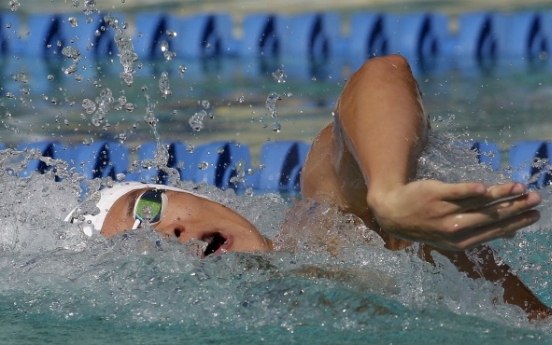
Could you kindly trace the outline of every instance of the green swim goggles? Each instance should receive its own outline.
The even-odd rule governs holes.
[[[168,204],[168,198],[165,194],[165,190],[147,190],[139,196],[135,203],[133,212],[135,219],[132,229],[137,229],[143,223],[147,222],[150,226],[155,225],[160,222],[161,218],[165,211]]]

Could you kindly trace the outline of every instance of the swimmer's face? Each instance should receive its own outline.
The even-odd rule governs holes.
[[[193,238],[208,243],[204,256],[215,253],[220,253],[236,251],[243,252],[263,251],[270,250],[271,246],[270,242],[260,234],[254,226],[244,218],[221,204],[188,193],[168,190],[163,192],[166,196],[168,201],[158,223],[151,226],[163,235],[176,237],[184,244]],[[101,231],[102,235],[109,237],[132,228],[135,221],[134,207],[138,198],[148,189],[146,188],[129,192],[117,200],[110,209],[107,215]]]

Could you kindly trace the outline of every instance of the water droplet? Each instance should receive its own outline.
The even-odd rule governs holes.
[[[12,12],[13,12],[17,11],[20,7],[20,4],[18,0],[10,0],[9,3],[10,8]]]
[[[8,23],[10,22],[6,23],[6,28],[8,28],[8,29],[12,27],[12,23]]]
[[[204,119],[207,114],[204,110],[200,110],[202,111],[196,113],[190,118],[189,123],[192,129],[197,132],[201,131],[204,127]]]
[[[169,82],[168,73],[166,72],[162,72],[159,81],[159,88],[163,98],[167,98],[168,96],[172,94],[172,93]]]
[[[278,114],[276,110],[276,103],[277,101],[282,99],[280,94],[273,92],[268,95],[268,96],[265,103],[270,115],[274,118],[278,117]]]
[[[163,53],[163,55],[165,59],[165,60],[170,61],[176,56],[176,53],[168,51],[167,51]]]
[[[204,109],[208,109],[210,106],[210,104],[208,100],[203,100],[201,101],[201,105]]]
[[[28,77],[26,73],[22,72],[21,73],[17,73],[17,74],[13,76],[14,81],[16,81],[20,82],[24,84],[27,84],[28,82]]]
[[[69,17],[68,20],[71,26],[73,27],[77,27],[78,25],[78,19],[75,17]]]
[[[132,103],[126,103],[125,106],[126,111],[128,112],[132,112],[135,108],[134,104]]]
[[[49,80],[50,81],[54,80],[54,76],[50,74],[47,76],[48,81]]]
[[[244,103],[245,99],[245,97],[243,94],[236,99],[239,103]]]
[[[198,169],[201,170],[205,170],[209,167],[209,163],[205,161],[201,161],[203,162],[198,163]]]
[[[281,130],[281,124],[278,122],[274,122],[272,125],[272,130],[275,132],[279,133]]]
[[[83,141],[83,145],[84,145],[88,146],[93,144],[94,143],[94,139],[90,137],[89,138],[85,138]]]
[[[286,81],[287,76],[285,74],[283,69],[277,69],[276,71],[272,73],[273,78],[278,82],[276,83],[285,83]]]

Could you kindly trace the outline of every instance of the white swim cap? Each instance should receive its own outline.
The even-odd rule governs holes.
[[[100,190],[100,199],[96,205],[99,209],[99,213],[95,215],[85,214],[84,216],[84,222],[82,222],[82,229],[86,235],[91,236],[95,234],[99,234],[103,226],[103,224],[108,213],[113,204],[121,197],[134,190],[151,188],[149,189],[169,190],[187,193],[206,199],[211,200],[205,196],[184,190],[180,188],[165,185],[155,184],[147,184],[131,181],[133,182],[124,182],[115,184],[113,187]],[[74,214],[81,209],[82,204],[72,210],[65,219],[65,221],[73,223],[81,223],[79,219],[74,218]]]

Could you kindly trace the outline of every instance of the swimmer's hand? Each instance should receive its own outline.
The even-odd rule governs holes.
[[[450,184],[432,180],[412,182],[388,189],[371,188],[367,198],[368,204],[382,229],[394,237],[431,244],[436,247],[448,250],[465,250],[498,238],[514,236],[516,231],[537,222],[540,217],[539,211],[531,209],[540,204],[541,198],[537,192],[526,193],[525,187],[517,182],[487,187],[479,183],[468,183]]]

